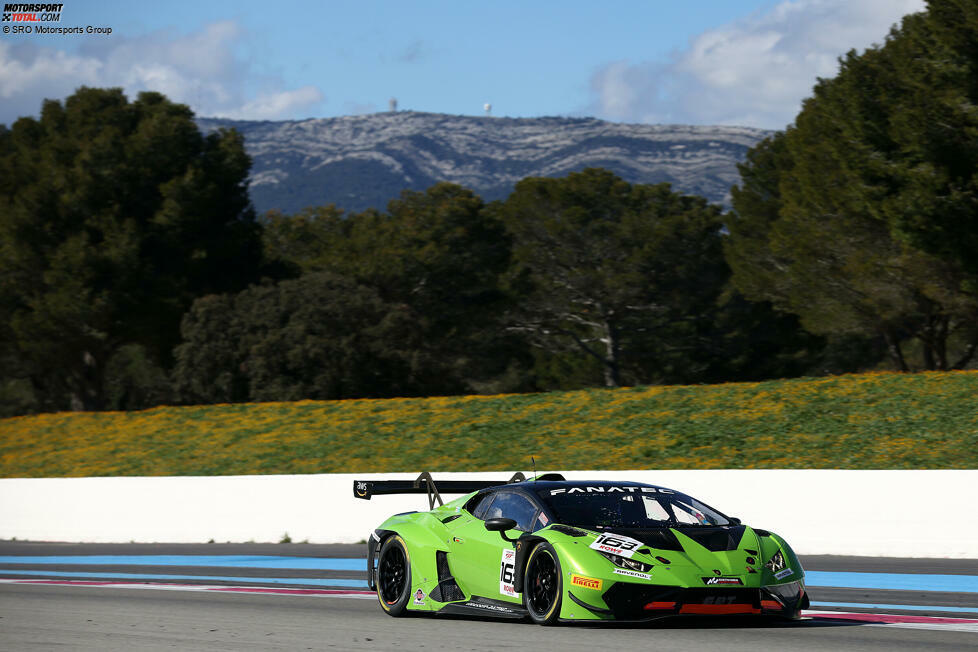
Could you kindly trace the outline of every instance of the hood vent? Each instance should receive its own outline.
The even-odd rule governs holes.
[[[746,528],[742,524],[740,526],[708,528],[700,527],[680,528],[676,529],[712,552],[737,550]]]
[[[672,532],[668,528],[641,529],[614,528],[614,532],[628,536],[641,542],[654,549],[683,552],[683,548]]]

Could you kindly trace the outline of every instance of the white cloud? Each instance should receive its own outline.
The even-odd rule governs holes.
[[[80,86],[122,87],[131,99],[144,90],[159,91],[172,100],[190,105],[198,115],[258,119],[288,118],[303,112],[313,112],[324,100],[323,93],[311,85],[287,90],[280,79],[259,76],[249,63],[235,55],[235,48],[246,35],[235,21],[222,21],[210,24],[193,33],[181,35],[165,30],[133,38],[115,37],[86,42],[75,54],[40,45],[41,40],[19,43],[0,40],[0,122],[9,124],[22,115],[38,115],[43,98],[63,99]],[[254,79],[261,79],[262,85],[254,88]]]
[[[270,94],[262,93],[255,98],[247,102],[238,109],[219,113],[220,116],[237,119],[245,119],[268,120],[291,116],[303,107],[311,106],[320,103],[323,99],[323,95],[317,88],[307,85],[291,91],[284,91]]]
[[[818,77],[832,77],[838,72],[838,58],[851,49],[861,50],[883,42],[891,26],[899,22],[904,15],[925,9],[924,0],[787,0],[774,7],[694,37],[687,48],[675,54],[668,63],[612,61],[595,72],[591,79],[592,105],[589,112],[607,119],[633,122],[743,125],[780,129],[795,119],[804,98],[809,96]]]

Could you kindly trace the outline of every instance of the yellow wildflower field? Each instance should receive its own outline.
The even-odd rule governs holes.
[[[906,374],[879,373],[718,385],[633,387],[533,394],[160,407],[138,412],[41,414],[0,420],[0,477],[55,477],[193,475],[514,470],[529,468],[531,455],[540,469],[838,468],[843,469],[978,468],[978,371]]]

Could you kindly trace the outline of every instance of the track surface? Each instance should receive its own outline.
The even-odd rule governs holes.
[[[978,650],[978,590],[973,590],[978,560],[905,560],[821,557],[801,558],[806,570],[828,577],[849,577],[838,573],[887,573],[901,578],[950,576],[964,591],[937,591],[898,589],[810,587],[813,603],[884,604],[899,608],[844,608],[846,612],[899,613],[905,624],[870,624],[823,615],[793,623],[759,622],[755,619],[676,619],[645,626],[583,626],[544,628],[522,623],[440,617],[389,618],[380,611],[373,598],[354,595],[365,573],[353,569],[362,560],[363,546],[273,545],[153,545],[47,544],[0,542],[0,577],[6,583],[19,577],[29,581],[128,582],[143,589],[82,585],[0,583],[0,649],[147,650],[165,649],[202,650],[312,649],[317,650],[501,650],[522,648],[574,650],[649,648],[684,650],[720,649],[857,650]],[[289,587],[308,587],[315,581],[346,587],[343,596],[306,588],[306,595],[294,595],[228,592],[229,587],[244,585],[280,591]],[[154,564],[63,563],[62,557],[92,556],[144,556]],[[237,580],[149,580],[112,578],[112,574],[249,578],[245,583]],[[183,565],[190,555],[205,564],[227,563],[231,566]],[[177,584],[189,590],[166,590],[159,584]],[[813,611],[827,614],[832,607],[816,607]],[[304,566],[309,568],[282,568],[275,565]],[[202,592],[203,585],[220,588]],[[44,556],[52,563],[37,563]],[[271,557],[293,559],[275,562]]]

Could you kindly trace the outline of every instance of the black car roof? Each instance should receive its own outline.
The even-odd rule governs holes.
[[[529,491],[561,489],[568,489],[576,487],[647,487],[659,489],[666,489],[668,488],[639,482],[628,481],[590,480],[538,481],[529,480],[521,482],[496,486],[484,491],[496,491],[504,489],[516,488]]]

